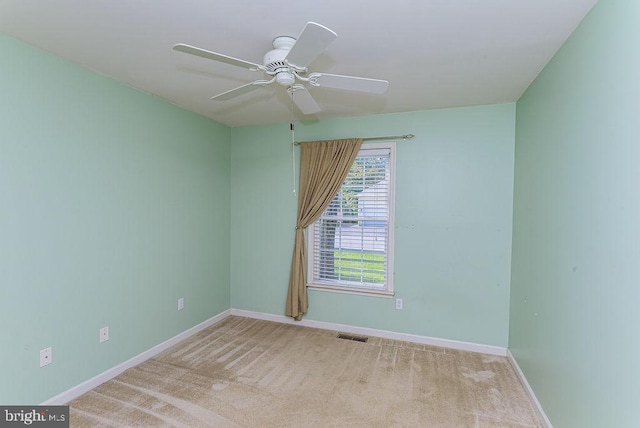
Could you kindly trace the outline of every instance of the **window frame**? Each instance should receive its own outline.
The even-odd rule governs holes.
[[[395,197],[396,165],[396,141],[389,141],[370,143],[363,143],[356,158],[365,155],[367,151],[384,150],[389,150],[389,208],[387,234],[386,269],[386,280],[385,287],[382,289],[350,284],[346,281],[336,281],[342,285],[332,285],[314,282],[314,270],[315,246],[314,236],[316,225],[319,219],[307,228],[305,238],[307,250],[307,288],[316,290],[350,294],[365,295],[390,298],[394,296],[394,241],[395,219]]]

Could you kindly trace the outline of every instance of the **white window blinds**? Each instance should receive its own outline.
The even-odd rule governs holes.
[[[392,148],[387,144],[361,149],[339,192],[325,211],[312,227],[310,243],[311,262],[310,283],[333,287],[363,289],[373,291],[391,291],[391,282],[389,276],[390,252],[390,235],[392,207],[392,165],[391,158]]]

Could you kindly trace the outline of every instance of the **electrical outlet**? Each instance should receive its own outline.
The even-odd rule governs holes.
[[[182,310],[184,307],[184,298],[179,298],[178,301],[178,310]]]
[[[53,348],[50,347],[40,350],[40,367],[43,367],[52,363],[52,349]]]
[[[396,309],[398,310],[402,310],[403,308],[403,299],[398,298],[397,300],[396,298]]]
[[[109,340],[109,327],[107,326],[103,327],[99,330],[99,342],[102,343],[108,340]]]

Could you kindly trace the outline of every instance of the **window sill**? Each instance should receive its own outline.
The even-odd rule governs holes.
[[[377,297],[387,298],[391,298],[395,295],[393,291],[379,290],[375,290],[363,288],[354,288],[340,287],[321,284],[307,284],[307,288],[310,289],[319,291],[332,292],[347,294],[363,295]]]

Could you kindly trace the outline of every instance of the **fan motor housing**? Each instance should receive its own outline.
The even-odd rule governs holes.
[[[296,39],[288,36],[281,36],[275,38],[272,42],[274,49],[264,54],[263,63],[268,72],[275,74],[276,82],[281,85],[285,86],[289,86],[295,83],[295,77],[290,68],[286,63],[285,60],[291,48],[295,43]]]
[[[278,68],[282,67],[286,67],[285,60],[291,48],[295,42],[295,39],[287,36],[281,36],[274,39],[273,43],[274,49],[267,52],[263,58],[263,64],[267,69],[269,71],[274,71]]]

